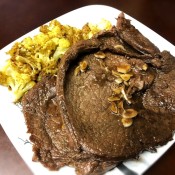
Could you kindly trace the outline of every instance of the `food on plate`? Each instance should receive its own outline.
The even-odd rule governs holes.
[[[24,96],[22,100],[23,107],[23,111],[25,116],[26,123],[28,127],[28,132],[31,133],[30,139],[33,143],[33,150],[34,154],[33,157],[33,161],[38,161],[51,170],[57,170],[62,167],[67,165],[71,166],[76,167],[77,174],[81,174],[100,173],[100,174],[105,173],[107,169],[110,169],[116,166],[116,161],[98,161],[94,155],[79,149],[74,145],[74,141],[71,136],[72,134],[68,132],[68,129],[63,120],[59,112],[59,109],[57,104],[56,85],[56,76],[49,76],[44,78],[38,83],[26,94]]]
[[[38,161],[50,169],[55,170],[67,165],[74,167],[77,175],[100,175],[112,169],[125,160],[138,157],[140,153],[146,150],[150,151],[155,150],[157,146],[163,145],[172,139],[172,134],[175,129],[175,77],[175,58],[167,51],[161,51],[132,25],[129,20],[125,18],[123,12],[118,16],[117,25],[106,31],[101,31],[96,34],[90,39],[80,41],[72,45],[65,53],[59,62],[57,76],[46,76],[24,95],[22,99],[23,112],[30,135],[30,139],[33,143],[34,161]]]
[[[33,37],[28,37],[24,39],[20,42],[16,42],[8,53],[11,57],[2,68],[0,71],[0,84],[9,88],[12,92],[14,96],[14,102],[18,102],[24,94],[31,88],[39,81],[40,81],[45,74],[54,75],[57,73],[59,60],[69,47],[73,44],[80,40],[89,39],[94,34],[101,30],[106,29],[106,30],[110,29],[111,25],[109,21],[103,19],[97,24],[88,23],[80,29],[66,25],[62,25],[61,23],[56,20],[51,21],[48,25],[44,25],[40,27],[40,33]]]

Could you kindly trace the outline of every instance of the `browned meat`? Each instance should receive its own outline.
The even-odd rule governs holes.
[[[33,143],[34,160],[39,161],[45,166],[55,170],[66,165],[75,167],[77,175],[101,175],[113,168],[120,162],[129,158],[135,158],[141,152],[145,150],[155,150],[157,145],[163,145],[172,138],[172,133],[175,129],[175,95],[174,97],[175,72],[173,68],[175,64],[174,57],[167,51],[160,52],[154,45],[137,30],[120,14],[118,21],[118,25],[110,30],[101,32],[89,40],[80,42],[70,48],[66,53],[61,60],[57,77],[46,77],[40,82],[23,97],[22,102],[23,110],[28,130],[31,135],[30,139]],[[135,117],[131,119],[126,119],[127,117]]]
[[[23,106],[23,110],[25,117],[26,123],[28,127],[28,132],[31,133],[30,139],[33,143],[33,153],[34,151],[33,161],[39,161],[45,166],[52,170],[57,170],[63,166],[69,165],[71,166],[75,166],[77,174],[82,175],[80,174],[87,175],[91,174],[93,175],[102,174],[108,170],[116,166],[117,162],[115,161],[102,161],[96,158],[92,155],[86,153],[74,146],[74,142],[71,138],[71,135],[67,131],[66,127],[63,123],[62,119],[60,116],[59,111],[57,107],[55,85],[56,81],[56,77],[46,77],[40,82],[24,96],[22,102]]]
[[[28,132],[31,133],[30,140],[34,143],[33,147],[34,155],[33,160],[34,158],[34,161],[40,160],[43,164],[51,169],[55,169],[60,167],[58,166],[63,166],[64,164],[59,160],[57,165],[56,159],[59,159],[59,157],[63,156],[63,160],[66,154],[66,149],[70,148],[65,145],[65,149],[63,153],[62,149],[57,149],[57,145],[53,143],[51,139],[56,136],[59,141],[59,143],[63,143],[67,141],[66,135],[62,129],[62,121],[60,117],[59,112],[57,109],[55,100],[56,96],[55,89],[55,83],[56,79],[57,78],[53,77],[51,79],[47,78],[39,83],[24,96],[22,102],[23,106],[23,110],[28,128]],[[49,126],[51,130],[48,134],[47,130],[47,127]],[[52,135],[53,131],[52,131],[54,127],[55,131],[54,135]],[[60,131],[62,134],[61,136],[59,133]],[[49,135],[50,133],[51,137]]]
[[[175,70],[173,70],[168,73],[159,72],[161,73],[157,76],[153,85],[145,94],[144,99],[144,106],[154,112],[158,113],[160,112],[166,115],[168,115],[168,113],[171,113],[171,115],[175,115],[175,95],[174,91],[175,87]]]
[[[173,70],[174,69],[175,61],[174,57],[167,51],[163,51],[161,54],[161,67],[160,65],[161,70],[165,73],[167,73]]]
[[[118,16],[117,23],[117,29],[121,38],[134,48],[142,53],[148,53],[153,55],[158,53],[160,52],[158,48],[152,43],[144,36],[132,25],[130,24],[130,20],[126,19],[125,20],[124,13],[122,13]]]
[[[149,67],[148,70],[144,71],[140,68],[145,64],[142,60],[139,60],[122,56],[109,52],[107,46],[103,47],[103,41],[95,51],[94,47],[86,53],[84,52],[84,48],[90,48],[95,41],[91,40],[89,41],[85,41],[72,47],[63,58],[59,71],[57,81],[58,98],[60,109],[60,111],[64,121],[69,128],[69,132],[74,133],[73,137],[81,149],[92,154],[109,159],[122,160],[128,157],[134,157],[141,151],[145,149],[149,149],[163,143],[171,138],[172,134],[168,126],[159,128],[160,124],[164,124],[165,117],[160,120],[157,114],[152,114],[155,124],[152,128],[152,117],[148,117],[149,113],[147,111],[140,103],[142,100],[143,92],[138,94],[134,94],[134,101],[131,105],[125,102],[125,108],[132,108],[137,109],[139,113],[132,126],[128,128],[124,128],[121,122],[121,116],[115,114],[110,111],[110,106],[111,104],[108,99],[113,93],[112,88],[116,80],[112,73],[118,66],[128,64],[132,67],[130,71],[133,75],[128,82],[130,86],[126,88],[130,93],[131,96],[134,92],[149,88],[152,84],[157,73],[153,67]],[[77,76],[75,73],[77,66],[86,61],[88,68],[84,72],[80,72]],[[105,55],[104,59],[99,60],[96,56],[101,48],[105,50],[100,54]],[[109,48],[116,46],[115,41]],[[111,43],[113,42],[105,40],[105,43]],[[166,130],[167,130],[164,135],[160,134]],[[82,56],[79,51],[79,50],[84,53]],[[99,38],[99,42],[104,40]],[[141,85],[136,83],[141,81]]]

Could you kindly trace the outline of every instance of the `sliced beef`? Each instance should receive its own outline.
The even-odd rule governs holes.
[[[23,111],[28,128],[28,132],[31,133],[30,139],[33,143],[33,153],[34,151],[33,161],[39,161],[45,166],[52,170],[57,170],[62,167],[67,165],[75,167],[78,175],[90,175],[88,174],[96,175],[102,174],[108,170],[112,169],[117,165],[117,161],[102,161],[96,158],[92,155],[86,153],[81,150],[77,150],[70,135],[67,131],[66,126],[64,125],[57,106],[56,99],[56,91],[55,89],[56,77],[45,77],[23,97],[22,102],[23,107]]]
[[[121,38],[134,48],[142,53],[150,53],[148,54],[154,55],[160,52],[158,48],[151,42],[150,43],[149,39],[142,35],[134,26],[130,24],[130,20],[129,20],[124,17],[124,13],[122,13],[118,16],[117,21],[117,29]]]
[[[146,109],[160,116],[160,118],[164,117],[164,126],[166,123],[171,131],[171,132],[175,130],[175,69],[174,71],[175,63],[175,59],[169,52],[165,51],[164,50],[161,54],[161,60],[162,64],[153,84],[146,92],[144,95],[143,100],[143,104]]]
[[[60,157],[62,154],[63,158],[63,160],[66,153],[66,149],[70,148],[69,147],[65,147],[65,153],[61,148],[63,147],[56,147],[57,145],[53,143],[52,138],[52,130],[55,129],[53,137],[57,137],[59,139],[59,143],[64,143],[65,141],[65,146],[66,146],[67,137],[64,131],[62,131],[62,121],[60,117],[59,112],[57,109],[55,100],[56,96],[55,89],[55,83],[56,79],[57,78],[54,77],[50,78],[46,78],[42,81],[40,82],[23,97],[22,102],[23,107],[23,111],[28,128],[28,132],[31,133],[30,140],[34,143],[33,146],[34,155],[33,160],[42,162],[43,164],[51,169],[55,169],[59,168],[65,164],[60,161],[57,165],[56,159]],[[50,125],[51,132],[47,132],[47,126]],[[59,135],[61,131],[62,135]],[[51,137],[49,135],[50,133]],[[55,156],[55,161],[54,159]]]
[[[147,90],[144,97],[144,105],[146,108],[151,110],[157,113],[161,112],[162,113],[169,113],[169,112],[173,114],[173,113],[175,114],[175,77],[175,70],[173,70],[168,73],[164,73],[162,72],[157,76],[153,85],[150,89]]]
[[[33,143],[34,161],[39,161],[45,166],[53,170],[56,170],[66,165],[75,167],[77,175],[101,175],[115,167],[119,163],[129,158],[136,158],[143,150],[154,150],[159,145],[163,145],[172,138],[172,133],[175,129],[175,95],[174,97],[175,72],[173,68],[175,64],[174,57],[167,51],[160,52],[158,48],[131,25],[129,21],[121,14],[118,19],[117,26],[108,31],[102,31],[89,40],[79,42],[71,47],[62,58],[59,67],[57,76],[50,76],[46,77],[28,92],[24,96],[22,100],[23,111],[29,133],[31,134],[30,139]],[[124,116],[130,110],[136,113],[133,119],[128,120],[134,122],[129,125],[123,121]]]
[[[160,58],[161,63],[160,68],[162,72],[167,73],[173,70],[174,70],[175,61],[174,57],[170,54],[170,52],[164,50],[160,55],[161,55]]]
[[[157,75],[157,70],[153,64],[148,66],[144,71],[142,66],[146,63],[143,57],[143,53],[134,58],[133,53],[128,50],[126,55],[124,52],[117,52],[114,48],[120,43],[120,49],[122,50],[125,45],[119,41],[110,34],[110,36],[104,35],[100,35],[96,38],[76,44],[67,52],[63,58],[59,68],[57,80],[57,87],[58,103],[61,115],[68,128],[69,132],[72,133],[76,143],[79,143],[79,148],[91,154],[95,155],[104,159],[121,161],[127,158],[134,157],[144,150],[153,148],[166,142],[172,138],[172,131],[170,128],[171,117],[167,118],[167,116],[161,115],[148,110],[142,105],[142,97],[146,90],[151,87]],[[126,65],[128,63],[131,67],[130,73],[134,74],[127,83],[126,81],[125,89],[128,93],[123,95],[125,109],[132,108],[138,110],[138,115],[134,120],[133,125],[127,128],[124,127],[121,121],[121,115],[115,114],[110,110],[111,104],[108,99],[113,93],[112,88],[116,81],[116,77],[112,72],[122,65]],[[87,69],[76,72],[83,61],[87,63]],[[106,56],[102,58],[96,57],[99,53]],[[155,57],[152,55],[153,51],[147,51],[150,53],[150,59]],[[160,51],[154,47],[153,49],[155,54]],[[148,41],[146,46],[153,47]],[[140,39],[144,40],[144,38],[139,35]],[[133,46],[134,49],[133,43],[128,43]],[[109,45],[105,43],[111,43]],[[130,53],[131,57],[128,56]],[[131,101],[130,96],[132,96]]]

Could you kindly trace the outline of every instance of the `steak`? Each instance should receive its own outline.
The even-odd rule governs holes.
[[[22,100],[23,111],[29,133],[31,133],[30,139],[33,143],[34,161],[39,161],[45,166],[53,170],[57,170],[66,165],[75,167],[77,175],[100,175],[113,168],[123,161],[130,158],[136,158],[139,154],[145,150],[155,151],[157,146],[165,144],[172,139],[172,134],[175,129],[175,108],[174,104],[175,98],[174,94],[175,74],[173,67],[175,64],[175,59],[169,52],[165,51],[161,52],[153,43],[146,38],[121,14],[118,18],[117,26],[108,31],[102,31],[88,40],[79,42],[71,47],[62,58],[59,67],[57,76],[49,76],[45,77],[28,92],[24,96]]]
[[[137,47],[133,43],[123,38],[125,34],[121,34],[119,29],[117,27],[117,31],[113,28],[110,34],[108,32],[88,41],[84,41],[74,46],[67,52],[63,58],[59,68],[57,80],[57,86],[58,104],[60,107],[60,111],[64,121],[68,127],[70,133],[72,133],[72,138],[79,144],[79,148],[87,152],[106,159],[117,160],[121,161],[127,158],[136,157],[141,151],[153,149],[157,146],[165,143],[172,138],[172,128],[175,128],[170,125],[172,118],[162,113],[157,113],[151,110],[144,105],[143,97],[147,89],[151,89],[157,81],[157,77],[161,72],[161,62],[164,58],[162,53],[147,39],[140,34],[131,26],[127,31],[131,35],[136,36],[134,42],[139,43],[145,48]],[[133,74],[130,80],[123,83],[126,83],[124,91],[127,92],[122,97],[115,100],[123,100],[124,109],[132,108],[138,111],[138,115],[134,120],[132,126],[125,128],[122,123],[122,119],[121,115],[112,111],[111,113],[111,102],[109,99],[114,93],[113,88],[116,84],[116,76],[113,72],[122,65],[127,65],[130,64],[132,74]],[[87,65],[87,70],[82,70],[80,66],[85,62]],[[149,63],[148,69],[144,71],[143,66],[147,63]],[[130,45],[130,50],[126,49]]]
[[[62,167],[67,165],[76,167],[77,174],[94,174],[92,175],[102,174],[112,168],[116,166],[117,162],[115,161],[101,161],[93,156],[82,151],[76,149],[71,138],[69,133],[68,133],[65,125],[64,125],[57,106],[56,99],[56,77],[49,76],[45,77],[38,83],[24,96],[22,100],[23,110],[27,126],[28,126],[28,132],[31,133],[30,139],[33,143],[33,150],[34,154],[33,157],[33,161],[38,161],[51,170],[57,170]]]
[[[172,137],[172,133],[169,128],[168,121],[166,127],[165,124],[165,117],[164,115],[161,121],[159,114],[152,113],[151,117],[149,117],[151,112],[146,109],[142,104],[142,100],[144,89],[147,89],[151,86],[157,75],[155,68],[150,66],[146,72],[140,68],[146,63],[142,60],[137,58],[129,58],[109,51],[111,47],[115,47],[118,43],[114,43],[108,48],[106,44],[104,48],[103,41],[104,34],[102,38],[98,37],[98,42],[95,38],[89,41],[85,41],[74,46],[69,50],[62,60],[59,70],[57,80],[58,105],[60,106],[60,111],[64,121],[69,128],[69,132],[73,134],[72,138],[79,144],[79,148],[87,152],[106,159],[117,160],[121,161],[127,158],[134,157],[143,150],[148,150],[168,140]],[[132,108],[137,110],[139,112],[132,126],[127,128],[123,127],[121,120],[121,116],[110,111],[111,102],[107,99],[114,94],[112,89],[115,85],[116,79],[112,72],[116,70],[116,68],[122,65],[131,65],[131,71],[133,75],[129,81],[129,86],[125,85],[126,96],[130,96],[135,92],[136,92],[131,100],[132,102],[124,97],[124,96],[120,98],[125,98],[124,105],[124,109]],[[80,70],[77,76],[75,72],[77,67],[83,62],[87,62],[88,68],[84,72]],[[103,60],[96,57],[101,51],[105,56]],[[105,43],[112,43],[109,36],[107,42],[105,38]],[[155,126],[151,121],[154,119]],[[165,127],[160,127],[160,125],[164,125]]]
[[[154,44],[149,41],[149,39],[144,36],[132,25],[131,25],[129,20],[124,18],[124,13],[121,13],[118,17],[117,24],[117,28],[119,32],[120,37],[130,45],[142,53],[148,53],[153,55],[159,52],[159,50]]]
[[[57,111],[57,108],[55,100],[56,96],[56,92],[55,87],[56,78],[54,77],[48,78],[50,77],[46,77],[34,87],[23,97],[22,102],[23,106],[23,110],[25,117],[26,123],[28,127],[28,132],[31,133],[30,140],[34,143],[33,146],[34,155],[33,158],[34,161],[40,160],[43,164],[51,169],[55,169],[60,166],[62,166],[61,162],[59,162],[59,166],[56,162],[56,160],[61,155],[65,156],[66,155],[66,149],[64,150],[65,152],[62,152],[61,147],[57,146],[58,145],[51,140],[51,139],[57,137],[58,137],[59,141],[59,143],[66,143],[66,135],[64,131],[62,131],[62,119],[60,118],[59,111]],[[50,126],[50,132],[47,132],[48,126]],[[54,135],[53,133],[53,128],[55,131]],[[60,135],[60,131],[61,133],[63,135]],[[64,147],[67,148],[69,147]],[[53,158],[56,157],[55,159]]]

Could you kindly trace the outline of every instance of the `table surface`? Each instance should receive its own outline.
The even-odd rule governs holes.
[[[170,42],[175,45],[175,0],[124,0],[76,0],[76,3],[72,0],[15,0],[0,0],[0,49],[19,37],[39,26],[67,12],[83,6],[95,4],[102,4],[112,6],[118,9],[123,11],[141,22],[159,34]],[[0,125],[0,175],[32,175],[32,173],[16,151]],[[175,173],[175,145],[169,149],[167,153],[156,162],[144,175],[161,175],[159,174],[174,175]]]

